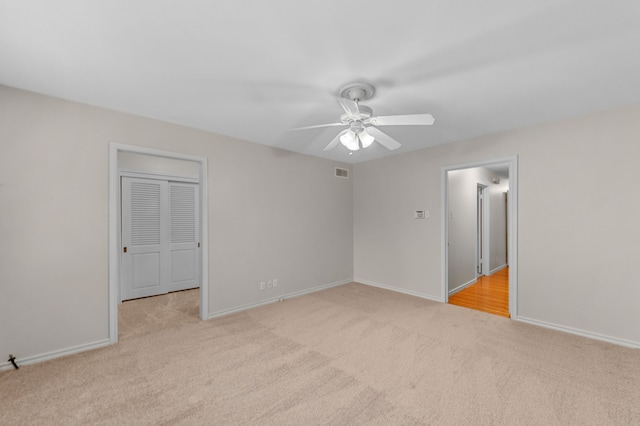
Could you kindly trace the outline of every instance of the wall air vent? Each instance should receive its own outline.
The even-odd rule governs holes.
[[[347,169],[343,169],[335,167],[335,176],[338,177],[348,179],[349,177],[349,170]]]

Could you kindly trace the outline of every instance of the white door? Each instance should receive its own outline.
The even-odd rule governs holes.
[[[171,263],[171,273],[167,291],[175,291],[199,287],[199,273],[200,269],[199,260],[199,207],[199,193],[197,184],[187,183],[169,182],[170,216],[170,229],[169,248]]]
[[[170,182],[165,180],[122,177],[122,235],[121,270],[121,300],[125,300],[162,294],[172,291],[199,287],[199,251],[198,184]]]

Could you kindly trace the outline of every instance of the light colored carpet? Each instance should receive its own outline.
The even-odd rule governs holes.
[[[640,424],[640,352],[634,350],[523,324],[504,318],[449,305],[436,303],[359,284],[350,284],[208,321],[197,320],[197,290],[123,303],[120,310],[120,342],[113,346],[0,373],[0,425],[59,424],[125,425],[130,424],[171,425],[236,424],[299,425],[329,424],[333,425],[504,424],[585,425]]]

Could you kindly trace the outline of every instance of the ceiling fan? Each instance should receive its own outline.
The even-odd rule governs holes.
[[[435,120],[431,114],[414,114],[406,115],[374,116],[371,108],[360,104],[360,102],[372,98],[375,93],[375,89],[373,85],[363,82],[354,82],[346,85],[339,90],[338,102],[344,110],[339,122],[301,127],[290,130],[302,130],[338,126],[348,126],[348,128],[340,132],[324,149],[325,151],[333,149],[340,143],[351,151],[356,151],[362,148],[367,148],[375,141],[390,150],[398,149],[402,144],[377,128],[381,126],[412,125],[432,125]]]

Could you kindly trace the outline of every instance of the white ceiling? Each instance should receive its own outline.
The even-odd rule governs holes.
[[[185,125],[302,153],[354,163],[500,131],[640,102],[640,0],[366,0],[181,0],[0,0],[0,84],[6,85]],[[385,127],[385,131],[404,145],[392,153],[376,144],[351,156],[342,145],[327,153],[322,150],[341,128],[288,132],[289,128],[337,121],[341,110],[335,99],[339,87],[357,79],[375,84],[377,95],[365,104],[373,108],[375,116],[429,112],[437,119],[432,127]]]

